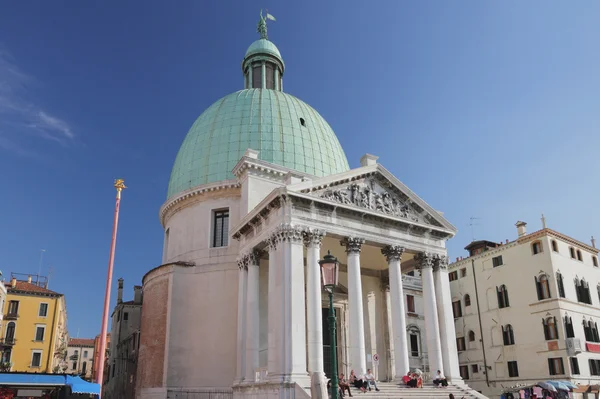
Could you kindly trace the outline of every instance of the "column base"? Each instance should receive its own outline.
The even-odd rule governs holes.
[[[447,377],[449,385],[450,384],[461,386],[465,386],[467,385],[464,380],[460,377]]]
[[[312,399],[327,399],[329,396],[327,389],[327,379],[324,372],[314,372],[310,374],[310,390]]]

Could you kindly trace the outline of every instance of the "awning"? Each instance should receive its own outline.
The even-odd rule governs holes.
[[[36,374],[19,373],[0,373],[0,385],[17,386],[65,386],[65,375]]]
[[[67,375],[66,378],[66,383],[71,389],[73,393],[90,394],[100,395],[100,385],[95,383],[90,383],[84,380],[77,376],[73,376]]]

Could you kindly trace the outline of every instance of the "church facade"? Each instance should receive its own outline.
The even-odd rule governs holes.
[[[333,299],[337,318],[337,359],[340,372],[363,374],[371,368],[380,381],[397,381],[411,369],[442,370],[453,384],[461,385],[447,263],[446,241],[455,235],[456,228],[380,164],[376,156],[365,154],[357,168],[350,169],[344,152],[332,129],[314,108],[283,91],[284,62],[277,47],[267,38],[265,26],[258,25],[261,38],[250,45],[243,60],[244,89],[221,98],[200,115],[186,136],[173,167],[167,200],[160,209],[160,220],[165,232],[162,265],[151,270],[143,277],[143,303],[136,393],[139,398],[166,398],[177,392],[222,393],[224,397],[255,398],[311,397],[311,381],[325,381],[331,361],[326,299],[323,293],[318,262],[329,251],[340,260],[340,284]],[[406,289],[423,294],[416,305],[408,299]]]

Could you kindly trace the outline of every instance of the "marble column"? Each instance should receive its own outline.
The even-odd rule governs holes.
[[[238,278],[238,299],[237,322],[237,329],[236,372],[235,383],[238,384],[242,382],[245,376],[246,356],[246,311],[247,275],[247,259],[244,257],[238,260],[239,273]]]
[[[307,282],[306,286],[307,318],[308,367],[308,370],[311,374],[316,372],[324,375],[323,342],[322,307],[321,271],[319,265],[321,242],[325,232],[317,230],[311,230],[305,234],[305,244],[307,247]]]
[[[395,351],[395,371],[394,380],[401,381],[403,376],[410,370],[408,354],[406,324],[405,299],[403,291],[403,287],[401,269],[401,257],[405,249],[399,246],[387,246],[381,250],[382,254],[386,257],[388,263],[389,269],[390,299],[391,305],[393,338]]]
[[[439,370],[443,369],[440,334],[434,281],[433,274],[434,255],[429,253],[420,253],[415,256],[421,270],[423,290],[424,312],[430,373],[433,376]]]
[[[259,263],[263,251],[257,250],[253,250],[247,257],[247,289],[246,312],[246,367],[245,382],[251,383],[256,381],[256,372],[259,368],[260,329],[259,286]]]
[[[458,358],[458,353],[456,343],[456,336],[452,305],[451,294],[447,269],[448,261],[447,256],[439,255],[434,258],[434,265],[433,272],[437,302],[437,306],[440,329],[440,336],[442,351],[443,373],[450,382],[457,384],[463,383],[460,373]]]
[[[345,246],[347,254],[348,284],[349,331],[349,351],[350,369],[355,371],[356,375],[364,375],[366,371],[365,333],[364,324],[363,299],[361,278],[360,259],[360,251],[365,239],[353,237],[348,237],[341,241],[341,245]]]
[[[385,295],[386,305],[386,320],[387,328],[384,328],[384,333],[388,333],[385,338],[388,345],[387,356],[388,360],[387,365],[387,372],[388,380],[391,381],[394,379],[395,373],[395,360],[394,333],[392,317],[390,287],[386,286],[384,291]]]
[[[276,230],[270,240],[270,253],[269,262],[273,253],[273,261],[279,263],[274,266],[275,272],[273,278],[269,278],[270,287],[269,294],[269,372],[271,381],[282,383],[297,383],[303,387],[309,386],[309,380],[306,362],[306,333],[305,300],[303,238],[303,229],[289,224],[283,224]],[[272,305],[274,312],[270,312]],[[273,350],[277,354],[270,354]]]

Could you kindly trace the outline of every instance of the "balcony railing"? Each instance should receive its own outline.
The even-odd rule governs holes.
[[[8,320],[14,320],[18,318],[19,317],[18,312],[10,312],[10,311],[6,314],[5,319]]]
[[[12,346],[15,344],[16,340],[14,337],[9,337],[5,338],[0,338],[0,345],[7,346]]]

